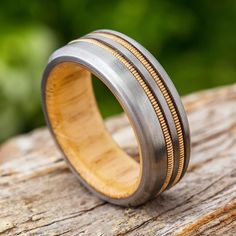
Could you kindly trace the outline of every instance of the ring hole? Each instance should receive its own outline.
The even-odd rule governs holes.
[[[109,126],[109,122],[105,125],[98,109],[96,100],[94,95],[90,72],[77,63],[71,62],[63,62],[54,67],[50,73],[46,83],[45,98],[46,108],[50,125],[56,140],[71,165],[84,180],[97,191],[113,198],[124,198],[133,194],[139,185],[141,173],[140,164],[128,154],[130,150],[125,149],[126,143],[119,132],[124,132],[136,138],[132,132],[130,126],[126,123],[123,131],[114,132],[113,127]],[[111,136],[108,130],[113,133],[114,139]],[[129,139],[131,137],[125,136]],[[136,145],[134,140],[134,146]]]
[[[93,88],[96,99],[97,105],[102,116],[105,121],[105,125],[108,131],[121,149],[125,151],[131,157],[138,162],[140,161],[138,147],[138,143],[131,125],[129,120],[122,107],[111,91],[107,87],[104,83],[93,75],[92,80]],[[112,118],[112,122],[109,121],[108,117],[111,116],[115,117],[116,114],[117,119]]]

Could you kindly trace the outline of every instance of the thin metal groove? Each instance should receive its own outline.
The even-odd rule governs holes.
[[[167,154],[167,172],[165,180],[159,192],[157,193],[160,193],[164,191],[168,185],[170,181],[173,172],[174,162],[174,152],[173,145],[170,133],[162,111],[153,93],[149,88],[145,81],[142,78],[142,77],[136,68],[120,53],[104,43],[103,43],[98,40],[89,38],[80,38],[82,39],[78,39],[71,42],[69,43],[80,42],[88,42],[96,45],[108,51],[112,54],[121,62],[122,62],[133,75],[138,82],[140,84],[152,105],[157,116],[162,129],[166,146]]]
[[[168,90],[156,71],[154,67],[142,53],[128,41],[118,36],[111,33],[101,32],[92,32],[94,33],[113,40],[120,44],[130,51],[144,66],[155,81],[156,82],[166,101],[172,115],[175,125],[177,133],[178,138],[179,150],[179,162],[177,174],[173,182],[172,186],[176,184],[180,179],[181,178],[184,166],[185,156],[185,148],[184,141],[183,132],[181,124],[180,119],[177,112],[171,97]]]

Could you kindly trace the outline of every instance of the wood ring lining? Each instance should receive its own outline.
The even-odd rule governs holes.
[[[93,91],[91,79],[91,73],[85,68],[74,62],[64,62],[59,64],[51,71],[46,83],[46,108],[51,127],[55,137],[66,157],[72,166],[87,183],[98,191],[108,196],[115,198],[122,198],[130,196],[136,190],[139,183],[140,173],[140,165],[123,151],[112,138],[104,126],[103,120],[98,110],[95,97]]]

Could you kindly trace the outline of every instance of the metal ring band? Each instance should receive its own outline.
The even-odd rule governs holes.
[[[58,145],[72,169],[87,188],[101,198],[112,203],[125,206],[135,206],[143,203],[176,184],[183,176],[188,166],[190,154],[190,138],[188,120],[179,96],[166,72],[152,55],[136,41],[120,33],[109,30],[100,30],[91,33],[79,39],[75,40],[53,53],[43,74],[42,87],[43,107],[47,123]],[[129,118],[139,144],[140,164],[136,162],[118,147],[106,130],[96,105],[91,82],[91,73],[98,78],[110,89],[121,105]]]

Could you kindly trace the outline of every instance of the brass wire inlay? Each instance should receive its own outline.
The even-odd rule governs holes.
[[[148,86],[138,71],[122,54],[115,50],[111,47],[95,39],[87,38],[81,38],[83,39],[78,39],[71,42],[71,43],[76,42],[87,42],[92,43],[108,51],[112,54],[121,62],[122,62],[133,75],[143,89],[151,103],[154,109],[157,116],[162,129],[167,151],[167,172],[165,180],[159,192],[160,193],[164,191],[168,185],[170,181],[173,172],[174,162],[174,152],[173,145],[170,133],[165,118],[161,109],[153,93]]]
[[[178,138],[179,150],[179,163],[178,167],[177,174],[173,182],[172,186],[176,184],[180,179],[183,171],[185,158],[185,153],[184,140],[183,133],[180,120],[175,107],[173,103],[172,99],[165,85],[161,79],[153,66],[139,50],[126,40],[122,38],[121,37],[110,33],[100,32],[94,32],[95,34],[100,35],[113,40],[125,47],[127,49],[142,63],[149,73],[153,78],[157,84],[165,99],[172,115],[175,125],[177,133]]]

